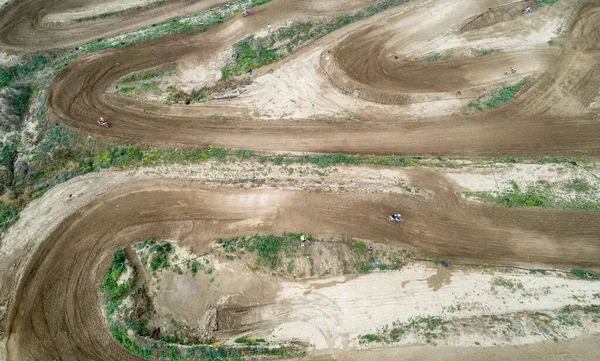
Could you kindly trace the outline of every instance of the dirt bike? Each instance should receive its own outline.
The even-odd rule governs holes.
[[[110,127],[109,123],[106,121],[99,121],[98,119],[97,123],[98,125],[108,128]]]
[[[244,11],[243,10],[242,15],[243,17],[247,17],[247,16],[252,14],[252,11],[248,9]]]
[[[509,70],[505,71],[504,75],[507,75],[514,74],[518,71],[514,68],[509,68]]]
[[[394,217],[391,216],[388,216],[386,219],[387,221],[400,224],[404,223],[404,219],[403,218],[399,218],[397,221]]]

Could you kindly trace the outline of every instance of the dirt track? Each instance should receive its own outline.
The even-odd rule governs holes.
[[[298,120],[267,120],[249,116],[250,109],[240,101],[196,106],[172,106],[150,104],[108,94],[115,81],[131,72],[174,63],[191,56],[200,63],[248,34],[264,30],[266,22],[277,23],[299,15],[331,15],[347,12],[349,7],[323,6],[321,1],[298,2],[275,0],[246,21],[239,16],[201,34],[190,36],[172,36],[125,49],[105,51],[76,61],[58,74],[49,90],[48,103],[50,118],[85,133],[124,142],[169,146],[197,146],[205,144],[270,151],[431,154],[436,155],[600,155],[600,122],[587,108],[600,87],[600,1],[592,1],[575,13],[563,50],[532,48],[526,55],[516,52],[494,54],[478,59],[457,57],[430,65],[395,62],[392,53],[415,42],[449,34],[472,37],[496,24],[514,20],[512,10],[500,16],[473,21],[490,6],[498,6],[502,1],[470,1],[440,10],[454,1],[422,2],[394,10],[336,31],[275,66],[282,66],[311,51],[320,55],[318,75],[349,94],[361,87],[360,95],[347,101],[366,101],[374,103],[358,113],[361,122],[327,123]],[[243,191],[197,186],[175,181],[141,182],[119,187],[96,199],[67,218],[39,247],[27,266],[12,258],[17,268],[26,270],[3,325],[8,325],[7,359],[116,360],[136,359],[113,340],[104,323],[97,292],[98,281],[113,249],[148,238],[176,238],[200,251],[214,238],[256,233],[306,232],[325,237],[342,235],[404,245],[436,255],[477,263],[597,268],[600,251],[600,215],[596,213],[532,209],[508,209],[479,205],[460,200],[450,185],[426,170],[414,183],[435,193],[433,200],[383,194],[316,193],[269,190]],[[66,10],[74,4],[48,5],[42,1],[16,2],[1,12],[0,43],[6,48],[28,50],[68,46],[115,32],[128,30],[160,20],[214,6],[220,1],[185,2],[176,0],[156,9],[128,16],[127,26],[120,17],[50,29],[40,20],[46,12]],[[468,95],[506,82],[502,76],[488,75],[487,67],[500,68],[513,61],[532,81],[515,101],[505,108],[467,117],[425,118],[391,117],[385,104],[408,105],[426,99],[436,100],[452,97],[459,86]],[[453,359],[501,359],[515,357],[514,349],[446,350],[411,348],[409,358],[442,357]],[[520,349],[532,359],[565,359],[552,343]],[[351,359],[362,360],[392,356],[382,350],[351,354],[315,355],[315,360]],[[382,219],[399,208],[409,222],[403,227],[393,227]],[[591,359],[592,352],[578,341],[561,345]],[[94,124],[99,115],[110,119],[112,127],[106,130]],[[216,114],[233,116],[226,124],[207,117]],[[527,70],[526,58],[534,59],[540,66]],[[13,282],[3,282],[2,291],[13,290]],[[362,8],[369,1],[354,1],[351,6]],[[419,24],[411,35],[406,33],[412,22]]]
[[[117,141],[160,145],[197,146],[209,143],[227,147],[274,151],[344,152],[351,153],[460,155],[600,155],[598,120],[585,109],[600,86],[600,62],[597,47],[600,31],[595,25],[600,22],[600,8],[597,1],[584,7],[576,14],[571,27],[569,42],[561,52],[548,50],[527,55],[541,58],[542,63],[554,64],[552,69],[531,72],[532,82],[514,103],[498,110],[468,117],[452,116],[443,121],[438,118],[417,120],[390,117],[387,109],[370,106],[358,114],[362,122],[327,124],[316,122],[254,119],[248,116],[250,109],[239,102],[211,103],[205,106],[171,106],[144,103],[106,93],[116,80],[134,71],[177,62],[181,58],[193,55],[199,61],[222,51],[225,46],[263,28],[266,21],[281,21],[298,12],[298,8],[276,7],[277,2],[271,3],[242,27],[240,16],[197,36],[175,36],[150,42],[131,48],[104,52],[77,61],[62,71],[54,80],[48,99],[50,114],[59,121],[78,129]],[[517,56],[510,53],[486,56],[474,61],[448,60],[431,66],[411,65],[407,68],[388,65],[388,61],[367,54],[381,54],[387,58],[384,48],[393,44],[371,41],[373,35],[385,40],[396,32],[402,33],[405,14],[385,20],[384,14],[335,32],[303,51],[332,48],[337,61],[323,67],[337,86],[348,89],[361,88],[361,97],[372,100],[400,99],[403,104],[422,91],[453,97],[456,86],[488,87],[505,78],[471,78],[465,67],[475,66],[474,76],[483,76],[485,66],[495,68],[502,75],[503,64]],[[448,24],[466,23],[490,4],[486,3],[464,8],[473,10],[446,13]],[[424,18],[423,28],[430,29],[424,16],[443,7],[443,2],[412,10],[418,19]],[[97,127],[93,120],[101,116],[110,119],[114,126],[108,131]],[[214,113],[235,117],[225,124],[206,118]],[[416,32],[425,39],[432,34]],[[448,72],[447,67],[457,70]]]
[[[52,23],[45,20],[48,15],[80,8],[84,8],[88,5],[96,5],[97,1],[71,1],[51,2],[40,0],[15,1],[2,11],[2,19],[0,23],[0,45],[6,49],[33,51],[66,47],[79,45],[91,40],[120,32],[131,31],[150,24],[164,21],[183,15],[195,13],[228,2],[223,0],[171,0],[162,6],[132,13],[126,15],[126,21],[120,16],[81,22]],[[106,12],[101,10],[97,13]]]
[[[383,194],[313,193],[270,190],[238,190],[202,187],[174,181],[115,183],[118,189],[103,196],[69,216],[38,248],[25,271],[17,294],[15,306],[8,311],[8,360],[37,359],[79,360],[84,359],[120,360],[135,359],[113,341],[104,325],[98,298],[97,283],[113,250],[147,238],[176,239],[201,252],[215,237],[229,237],[260,232],[277,234],[286,231],[306,231],[326,237],[343,235],[418,247],[425,251],[467,261],[514,264],[534,264],[564,267],[598,267],[600,216],[594,213],[580,213],[527,209],[517,211],[465,203],[454,196],[450,186],[429,173],[422,179],[415,179],[416,184],[436,192],[431,200],[405,196],[391,197]],[[400,228],[381,219],[399,206],[405,209],[404,216],[411,221]],[[84,188],[112,174],[91,175],[90,180],[73,182],[78,192],[86,192]],[[60,203],[72,201],[65,195],[68,190],[52,192],[63,196],[39,209],[44,212],[44,207],[64,207]],[[12,287],[9,278],[3,280],[3,289]]]

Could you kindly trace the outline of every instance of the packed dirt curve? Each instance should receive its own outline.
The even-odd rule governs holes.
[[[113,250],[148,238],[177,239],[202,254],[215,238],[257,233],[276,234],[289,230],[306,231],[326,237],[345,235],[412,247],[468,262],[492,261],[497,264],[529,265],[564,268],[572,266],[598,267],[596,255],[600,253],[598,240],[600,215],[538,210],[516,211],[466,203],[457,199],[450,190],[451,186],[432,174],[437,181],[415,179],[418,185],[436,192],[432,201],[406,196],[389,197],[383,194],[308,193],[273,190],[238,190],[198,186],[175,181],[130,181],[128,176],[108,173],[68,184],[52,192],[48,200],[40,203],[25,222],[30,222],[55,207],[70,209],[70,213],[55,214],[60,219],[65,219],[39,246],[36,252],[28,255],[30,265],[25,269],[16,298],[17,302],[8,315],[9,333],[7,360],[38,359],[79,360],[83,359],[122,360],[135,358],[111,340],[112,336],[103,326],[103,315],[98,309],[97,282]],[[41,230],[33,227],[15,249],[21,251],[7,259],[9,268],[20,252],[31,253]],[[401,228],[392,226],[383,219],[384,215],[401,206],[411,224]],[[90,203],[82,207],[67,206],[73,200],[66,194],[75,191],[74,198]],[[3,278],[3,291],[15,281]],[[107,185],[98,189],[92,185],[100,182]],[[101,193],[112,188],[118,190]]]
[[[129,73],[158,66],[173,64],[185,57],[192,57],[200,62],[247,35],[260,31],[266,22],[283,21],[292,15],[311,14],[309,3],[303,10],[288,2],[274,0],[243,25],[243,18],[237,17],[199,35],[171,37],[148,42],[135,47],[105,52],[76,61],[60,72],[51,85],[48,104],[51,117],[71,127],[117,141],[157,145],[197,146],[205,144],[270,151],[344,152],[348,153],[458,155],[600,155],[598,119],[585,108],[593,99],[600,84],[600,57],[598,51],[600,9],[596,0],[584,6],[573,16],[568,41],[563,50],[544,50],[541,54],[544,63],[553,64],[551,69],[533,69],[529,74],[534,79],[517,101],[502,109],[464,118],[459,115],[415,120],[416,116],[393,116],[395,111],[372,102],[355,112],[361,122],[326,123],[297,120],[267,120],[248,116],[253,109],[239,102],[211,103],[200,106],[169,106],[142,102],[107,94],[113,83]],[[360,87],[365,99],[407,103],[419,102],[414,97],[428,93],[432,99],[425,100],[433,107],[448,100],[463,106],[477,96],[477,88],[490,87],[503,81],[504,64],[512,60],[519,66],[524,60],[510,59],[511,54],[487,55],[474,63],[472,59],[441,61],[435,65],[398,67],[390,63],[391,49],[406,45],[403,24],[413,16],[420,25],[413,37],[426,39],[452,31],[460,31],[458,24],[464,24],[499,1],[453,4],[434,27],[435,18],[427,15],[446,8],[446,1],[425,4],[394,16],[385,13],[343,28],[304,48],[300,52],[326,53],[329,48],[335,57],[333,64],[321,64],[337,85],[350,91]],[[98,128],[93,120],[102,116],[115,124],[109,131]],[[215,114],[234,117],[225,124],[209,117]],[[455,91],[461,89],[472,96],[457,101]],[[372,33],[386,41],[371,42]],[[429,84],[426,88],[409,84]],[[410,76],[408,88],[402,85]],[[349,96],[349,104],[357,99]],[[470,32],[485,31],[485,27]]]
[[[47,99],[48,119],[84,134],[119,143],[184,148],[215,146],[273,153],[405,154],[431,156],[600,156],[600,115],[589,105],[596,101],[600,87],[600,0],[592,0],[577,6],[559,27],[554,22],[561,12],[545,6],[524,17],[521,10],[532,1],[510,3],[500,0],[416,0],[341,28],[295,51],[292,55],[253,73],[257,84],[265,84],[265,93],[243,95],[230,101],[170,105],[131,99],[111,93],[115,82],[133,72],[191,62],[202,66],[230,49],[231,44],[253,34],[263,35],[267,23],[277,26],[289,20],[337,16],[373,5],[373,1],[272,0],[246,19],[238,15],[202,33],[173,35],[126,48],[105,50],[78,59],[59,71],[48,87]],[[283,185],[277,187],[252,185],[245,189],[196,183],[185,169],[171,179],[112,171],[85,175],[58,186],[30,204],[16,224],[0,239],[0,302],[1,360],[142,360],[117,343],[108,328],[98,287],[115,250],[149,239],[174,240],[200,254],[213,248],[215,239],[257,234],[306,233],[325,238],[349,237],[401,247],[471,265],[486,263],[529,268],[600,270],[600,212],[523,207],[507,208],[467,200],[459,194],[463,189],[433,169],[413,169],[409,185],[424,190],[423,195],[381,192],[311,191]],[[100,37],[128,31],[226,3],[222,0],[175,0],[118,16],[81,22],[70,21],[70,11],[95,14],[96,2],[17,0],[0,11],[0,48],[25,52],[72,47]],[[358,350],[326,346],[300,359],[313,361],[398,359],[491,360],[593,360],[597,355],[600,336],[594,333],[570,340],[499,347],[435,347],[424,345]],[[513,101],[496,109],[466,114],[467,104],[489,91],[526,79],[526,84]],[[279,112],[277,95],[293,95],[306,116],[280,117],[266,116],[269,105]],[[316,109],[341,108],[355,120],[321,121]],[[501,44],[507,50],[476,57],[466,50],[489,42]],[[557,31],[565,35],[562,47],[548,47],[546,34]],[[387,216],[399,210],[408,222],[399,227],[386,221]],[[415,61],[438,50],[448,55],[435,62]],[[110,119],[110,129],[95,125],[98,117]],[[506,66],[519,68],[518,75],[504,76]],[[285,88],[268,88],[271,81]]]

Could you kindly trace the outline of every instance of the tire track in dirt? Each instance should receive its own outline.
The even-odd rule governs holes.
[[[412,246],[429,253],[475,263],[485,261],[515,265],[530,264],[560,267],[597,267],[600,250],[600,215],[596,213],[533,209],[508,209],[462,202],[434,173],[415,179],[416,184],[435,191],[435,201],[378,194],[331,193],[325,194],[261,190],[243,191],[196,186],[177,182],[151,182],[126,186],[91,203],[64,221],[36,251],[22,279],[7,320],[7,360],[133,360],[137,359],[115,342],[106,327],[99,300],[97,285],[113,250],[149,238],[169,238],[184,239],[200,251],[215,237],[230,237],[254,233],[308,232],[324,237],[341,235]],[[600,155],[598,121],[581,116],[568,118],[525,114],[520,117],[510,113],[516,106],[467,120],[455,119],[447,123],[434,119],[419,122],[388,120],[385,115],[365,113],[364,122],[348,124],[318,124],[303,122],[246,120],[244,107],[218,104],[199,107],[166,106],[142,103],[105,94],[114,81],[131,72],[170,63],[194,52],[201,58],[222,50],[222,46],[264,27],[264,23],[298,14],[300,5],[284,7],[268,6],[241,26],[239,17],[197,36],[173,36],[146,43],[134,48],[103,52],[77,61],[59,73],[53,83],[48,97],[51,116],[66,125],[118,141],[162,145],[196,146],[209,143],[231,147],[281,151],[494,155]],[[582,8],[571,31],[581,35],[585,53],[597,50],[597,21],[598,5],[596,1]],[[8,21],[0,27],[1,41],[20,38],[19,30],[7,31],[15,24]],[[384,217],[400,209],[408,222],[400,227],[385,222]],[[241,117],[223,124],[204,119],[213,113]],[[594,72],[577,83],[574,89],[586,88],[598,82]],[[108,117],[114,125],[109,131],[94,125],[98,116]],[[362,62],[355,65],[367,72],[377,70]],[[26,7],[10,6],[11,14],[23,12]],[[3,291],[13,285],[2,284]]]
[[[97,2],[87,0],[52,2],[41,0],[30,0],[26,1],[15,1],[2,10],[0,19],[0,46],[7,49],[25,51],[34,51],[68,47],[78,45],[92,40],[121,32],[132,31],[144,26],[169,20],[184,15],[196,13],[223,4],[227,4],[227,0],[170,0],[160,6],[101,19],[79,22],[70,21],[65,23],[48,23],[44,21],[45,17],[56,12],[66,12],[74,8],[79,8],[94,4]]]
[[[13,50],[28,51],[35,51],[69,47],[82,44],[89,41],[121,32],[133,31],[145,26],[170,20],[177,17],[193,14],[231,2],[227,0],[169,0],[160,6],[104,18],[80,22],[54,23],[46,22],[45,18],[54,13],[65,12],[98,3],[90,0],[73,0],[57,2],[51,2],[40,0],[29,0],[25,1],[15,1],[2,10],[0,21],[0,47]],[[296,13],[306,15],[318,16],[344,13],[367,6],[373,2],[368,0],[350,0],[342,2],[314,0],[292,1],[274,0],[270,3],[255,9],[255,13],[265,12],[273,14],[269,9],[276,8],[275,13],[284,10],[280,15],[292,16]],[[267,27],[265,22],[262,26]]]
[[[278,234],[285,231],[307,232],[324,237],[353,237],[416,247],[430,253],[476,263],[487,261],[496,263],[545,265],[562,268],[599,266],[597,256],[600,252],[600,214],[592,212],[574,212],[539,209],[507,209],[462,201],[450,192],[452,187],[433,174],[425,175],[423,183],[417,178],[414,182],[432,187],[434,194],[431,199],[408,196],[392,197],[386,194],[316,193],[269,190],[237,190],[191,185],[186,182],[170,181],[136,182],[111,192],[88,204],[61,223],[33,254],[32,260],[27,267],[6,320],[8,360],[36,359],[85,360],[130,360],[137,359],[116,343],[105,326],[97,286],[114,249],[127,246],[145,239],[179,239],[201,253],[216,236],[228,238],[245,234],[264,233]],[[385,216],[399,209],[408,222],[400,226],[385,221]],[[3,291],[12,288],[10,282],[2,285]]]
[[[503,109],[465,118],[451,117],[445,122],[438,118],[415,121],[408,119],[392,119],[383,111],[366,109],[358,115],[362,122],[332,123],[280,120],[251,119],[248,107],[235,102],[215,102],[200,106],[173,106],[146,103],[108,94],[114,81],[132,72],[172,63],[193,53],[200,61],[223,50],[225,44],[230,44],[250,33],[258,32],[268,20],[274,23],[302,13],[311,14],[309,8],[302,9],[291,6],[280,8],[267,6],[248,20],[238,16],[216,28],[195,36],[174,36],[147,42],[133,48],[106,51],[77,61],[61,71],[52,83],[48,98],[49,113],[52,119],[74,128],[119,142],[168,146],[203,146],[207,144],[267,151],[334,152],[358,153],[485,156],[508,155],[546,156],[550,155],[595,156],[600,155],[600,127],[596,119],[564,109],[559,112],[546,112],[546,108],[557,101],[546,92],[556,80],[551,80],[559,71],[550,72],[519,97],[523,100]],[[448,78],[459,82],[444,84],[444,67],[451,63],[459,71],[464,66],[477,66],[477,62],[452,62],[423,68],[422,64],[409,67],[405,78],[401,75],[395,80],[386,80],[383,84],[376,82],[372,88],[385,93],[398,94],[397,89],[407,89],[411,92],[401,96],[407,99],[419,89],[419,81],[429,79],[426,91],[434,89],[446,90],[464,82],[456,72],[449,72]],[[369,52],[379,54],[386,45],[383,41],[373,41],[372,33],[385,38],[394,27],[388,28],[383,15],[366,20],[365,24],[380,23],[380,31],[364,27],[355,33],[343,28],[331,34],[317,46],[335,45],[336,39],[348,35],[333,53],[339,59],[345,54],[360,54],[360,49],[351,46],[345,50],[342,44],[373,44]],[[588,62],[574,62],[586,66],[586,80],[580,84],[585,90],[572,92],[579,106],[588,99],[594,86],[600,86],[599,61],[587,50],[578,50],[586,55]],[[383,71],[382,64],[377,62],[378,57],[358,56],[352,66],[354,78],[363,74],[374,79]],[[598,1],[580,9],[573,29],[595,36],[595,26],[587,24],[596,20]],[[98,127],[94,121],[101,116],[109,119],[113,127],[108,130]],[[225,124],[208,118],[215,113],[235,118]],[[345,73],[334,65],[338,72],[330,77],[338,86]],[[517,54],[500,54],[495,61],[503,63]],[[598,41],[583,37],[590,50]],[[565,75],[558,83],[572,82],[572,78]],[[419,72],[440,70],[421,78]],[[551,55],[546,62],[554,62],[553,57],[561,55]],[[364,35],[366,41],[358,41]]]

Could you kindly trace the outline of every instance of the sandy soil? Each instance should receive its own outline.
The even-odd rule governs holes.
[[[5,52],[0,52],[0,65],[5,66],[10,66],[14,64],[18,60],[18,56],[17,56],[13,54],[9,54]]]
[[[583,281],[572,283],[566,281],[561,277],[540,277],[525,275],[500,276],[492,273],[451,272],[447,283],[436,289],[429,284],[428,280],[436,275],[437,270],[420,265],[411,265],[398,272],[377,273],[348,280],[341,278],[316,282],[286,283],[282,285],[275,305],[262,306],[256,317],[241,320],[242,324],[261,324],[268,320],[270,324],[264,329],[254,329],[247,335],[253,337],[265,336],[281,339],[299,338],[322,349],[357,347],[359,335],[378,333],[377,329],[386,325],[391,326],[392,322],[407,322],[411,317],[440,316],[449,320],[536,310],[550,310],[571,304],[586,305],[593,301],[600,288],[599,284]],[[515,335],[508,341],[503,342],[493,338],[480,337],[479,341],[485,346],[496,344],[520,344],[547,341],[547,335],[529,335],[520,337]],[[524,290],[516,291],[496,287],[496,293],[489,297],[494,277],[501,277],[527,285]],[[464,335],[440,341],[442,345],[471,346],[478,331],[466,329]],[[600,332],[600,326],[587,324],[589,333]],[[458,310],[454,307],[458,304],[463,306]],[[333,286],[320,286],[329,283]],[[403,342],[416,342],[409,339]]]
[[[62,13],[51,13],[42,20],[42,24],[46,22],[52,23],[59,22],[65,22],[80,18],[88,17],[108,13],[120,11],[127,9],[134,8],[134,7],[147,5],[156,2],[156,0],[126,0],[118,2],[108,1],[99,3],[95,2],[91,4],[86,4],[80,8],[71,8]]]
[[[317,350],[382,347],[378,344],[360,343],[360,335],[381,333],[383,328],[425,317],[440,317],[449,325],[456,321],[464,326],[458,331],[438,331],[443,337],[432,341],[437,345],[468,347],[477,342],[483,346],[516,345],[547,341],[553,338],[566,339],[600,332],[600,326],[591,318],[583,318],[581,325],[573,327],[563,324],[551,328],[549,323],[544,324],[550,331],[531,323],[524,325],[528,316],[534,312],[555,313],[561,317],[572,317],[559,310],[566,306],[588,306],[600,298],[600,284],[583,280],[566,279],[563,274],[550,273],[533,275],[526,271],[503,272],[486,270],[460,269],[449,270],[439,266],[411,263],[399,271],[378,272],[362,276],[350,275],[298,281],[291,281],[250,271],[242,261],[219,260],[209,256],[205,267],[210,267],[210,274],[203,270],[196,275],[186,272],[181,275],[168,271],[161,275],[153,297],[158,319],[167,320],[176,319],[179,325],[186,325],[225,343],[233,343],[237,337],[259,338],[278,343],[299,340]],[[391,345],[417,343],[424,343],[424,339],[413,333]],[[493,320],[491,327],[472,321],[482,317]],[[491,332],[485,328],[496,328]],[[161,330],[169,329],[161,325]]]

